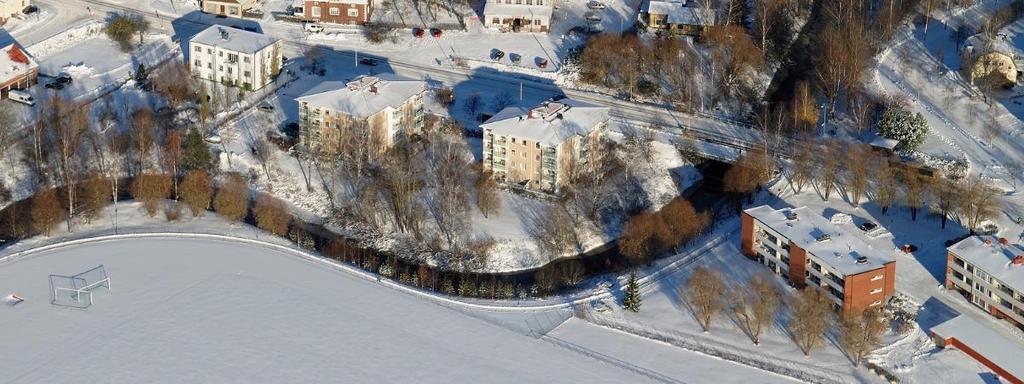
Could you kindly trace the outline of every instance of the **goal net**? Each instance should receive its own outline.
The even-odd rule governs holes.
[[[55,305],[79,308],[87,308],[93,304],[93,289],[100,287],[105,287],[108,291],[110,288],[110,279],[105,270],[103,265],[98,266],[77,274],[68,276],[64,275],[49,275],[49,279],[51,296],[51,303]]]

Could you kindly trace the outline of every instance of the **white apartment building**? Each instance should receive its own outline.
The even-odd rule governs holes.
[[[486,0],[483,11],[483,23],[485,27],[506,29],[515,32],[540,32],[545,33],[549,31],[555,0]]]
[[[258,33],[224,26],[213,25],[194,36],[189,42],[189,53],[188,58],[191,71],[195,77],[255,90],[263,87],[270,83],[279,72],[282,64],[281,43],[279,39]]]
[[[483,168],[492,172],[498,181],[513,184],[518,184],[530,189],[554,192],[568,183],[571,168],[581,166],[586,160],[587,144],[593,139],[599,138],[606,129],[609,118],[609,108],[570,99],[547,101],[530,109],[514,106],[503,109],[480,126],[483,131]]]
[[[425,123],[424,112],[424,96],[426,92],[426,82],[390,74],[379,74],[371,76],[361,76],[349,82],[324,82],[296,99],[299,105],[300,129],[300,140],[305,147],[330,153],[339,150],[338,139],[345,129],[361,126],[367,130],[361,134],[369,135],[370,144],[378,154],[392,146],[397,133],[411,135],[421,132]]]
[[[959,292],[970,301],[995,316],[1006,320],[1024,330],[1024,250],[1020,246],[1011,244],[1004,238],[997,238],[993,236],[971,236],[949,247],[945,287]]]

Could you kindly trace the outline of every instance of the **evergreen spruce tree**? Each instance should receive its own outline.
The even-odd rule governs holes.
[[[623,301],[623,306],[628,310],[635,312],[639,311],[641,304],[641,299],[635,271],[631,273],[629,281],[625,289],[625,293]]]
[[[187,133],[184,144],[184,151],[181,161],[182,167],[186,170],[192,170],[196,169],[209,170],[211,166],[212,161],[209,149],[198,130],[193,128]]]
[[[135,74],[135,79],[136,83],[141,84],[145,84],[148,79],[148,72],[144,64],[140,63],[137,70]]]

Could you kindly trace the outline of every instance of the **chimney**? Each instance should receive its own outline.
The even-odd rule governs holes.
[[[987,246],[991,246],[992,244],[992,240],[988,238],[985,238],[983,241],[984,245]]]
[[[1001,237],[998,239],[1000,244],[1004,246],[1009,245],[1009,242],[1007,238]]]
[[[1015,257],[1014,257],[1012,261],[1012,264],[1018,266],[1024,265],[1024,256],[1019,255]]]

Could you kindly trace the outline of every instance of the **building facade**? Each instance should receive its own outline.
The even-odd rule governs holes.
[[[498,28],[515,32],[536,32],[545,33],[549,31],[555,0],[486,0],[483,12],[483,26],[490,28]]]
[[[242,14],[252,8],[254,4],[255,0],[202,0],[202,10],[207,13],[218,14],[233,17],[242,17]]]
[[[30,0],[0,0],[0,22],[5,22],[12,17],[23,14],[24,10],[31,4]]]
[[[1011,244],[1004,238],[997,238],[993,236],[971,236],[948,248],[945,287],[960,293],[969,301],[993,315],[1003,319],[1024,330],[1024,248]]]
[[[0,40],[0,75],[0,91],[5,98],[8,91],[24,89],[28,88],[36,84],[38,79],[39,67],[38,63],[15,41],[10,36],[3,32],[4,38]]]
[[[304,19],[312,22],[340,24],[363,24],[369,22],[373,4],[371,0],[305,0],[293,7],[302,9],[301,15]]]
[[[834,304],[845,312],[856,312],[883,305],[895,292],[895,262],[883,253],[875,250],[855,233],[858,229],[847,223],[834,223],[804,207],[777,210],[765,205],[745,210],[742,216],[741,249],[746,256],[762,264],[795,287],[815,286],[823,289],[833,300]]]
[[[497,181],[512,184],[517,184],[530,189],[552,192],[556,192],[568,182],[570,172],[585,165],[588,147],[599,139],[606,129],[609,118],[609,108],[569,99],[563,99],[558,101],[548,101],[530,109],[515,106],[504,109],[481,125],[483,132],[483,165],[485,170],[492,172]]]
[[[193,76],[204,79],[254,90],[260,89],[270,83],[279,74],[282,64],[281,43],[279,39],[258,33],[222,26],[214,25],[194,36],[189,42],[188,63]]]
[[[411,135],[420,133],[425,123],[424,102],[426,83],[422,81],[406,78],[391,74],[381,74],[373,76],[361,76],[349,82],[326,82],[297,98],[299,105],[300,129],[300,143],[314,152],[335,153],[344,149],[343,139],[345,134],[365,135],[366,142],[378,154],[393,146],[398,134]],[[354,134],[350,129],[358,129]]]

